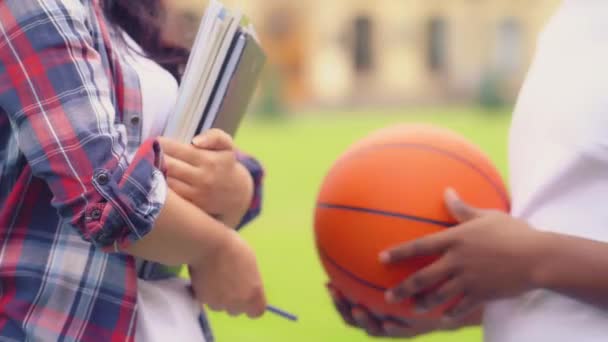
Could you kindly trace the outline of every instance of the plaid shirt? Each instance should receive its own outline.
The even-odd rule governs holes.
[[[140,141],[142,106],[137,76],[112,45],[112,35],[97,0],[1,0],[0,6],[0,341],[133,341],[136,318],[137,277],[149,279],[172,276],[161,265],[138,261],[130,256],[114,252],[117,247],[123,247],[145,236],[150,230],[164,202],[167,187],[162,171],[162,152],[156,140]],[[255,160],[243,156],[242,160],[256,180],[256,197],[242,224],[258,214],[262,169]],[[136,156],[130,163],[125,156],[132,153]]]

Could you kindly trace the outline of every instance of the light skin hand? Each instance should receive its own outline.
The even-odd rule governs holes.
[[[164,152],[165,152],[169,187],[184,198],[190,201],[203,210],[233,228],[237,226],[248,209],[253,195],[253,180],[247,169],[237,160],[234,143],[229,135],[219,130],[213,129],[198,136],[193,140],[193,144],[182,144],[166,138],[159,139]]]
[[[258,317],[264,313],[266,302],[263,286],[254,252],[237,233],[211,217],[189,202],[183,199],[170,189],[168,196],[154,227],[147,236],[121,251],[134,256],[172,266],[186,264],[190,266],[192,286],[197,299],[201,305],[206,305],[215,310],[225,311],[233,315],[246,314],[253,318]]]

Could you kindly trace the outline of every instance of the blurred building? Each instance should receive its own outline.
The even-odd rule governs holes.
[[[515,97],[533,55],[537,35],[560,0],[310,0],[304,1],[282,0],[224,0],[227,5],[240,7],[253,19],[272,63],[267,76],[278,82],[281,99],[294,106],[405,105],[409,104],[477,101],[481,95],[496,96],[509,101]],[[184,14],[190,8],[189,16],[202,12],[205,0],[173,0]]]

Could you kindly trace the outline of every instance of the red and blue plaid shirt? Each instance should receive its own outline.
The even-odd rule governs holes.
[[[136,318],[137,277],[148,279],[171,276],[159,265],[136,260],[115,250],[140,239],[149,232],[164,202],[167,187],[162,171],[162,152],[156,140],[140,142],[142,106],[138,78],[112,44],[112,32],[103,15],[97,0],[0,0],[0,337],[1,341],[133,341]],[[251,172],[256,182],[256,196],[243,224],[258,214],[263,170],[254,159],[245,157],[241,159]],[[127,158],[132,152],[136,155],[130,163]]]

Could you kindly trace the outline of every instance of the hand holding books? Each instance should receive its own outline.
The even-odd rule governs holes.
[[[252,25],[247,24],[246,20],[240,12],[232,13],[216,0],[211,0],[202,21],[183,76],[174,113],[164,132],[164,136],[182,143],[190,144],[195,136],[212,128],[218,128],[234,137],[245,114],[257,85],[258,79],[267,59],[261,48]],[[297,316],[291,314],[274,306],[269,305],[266,310],[288,320],[297,321]]]

